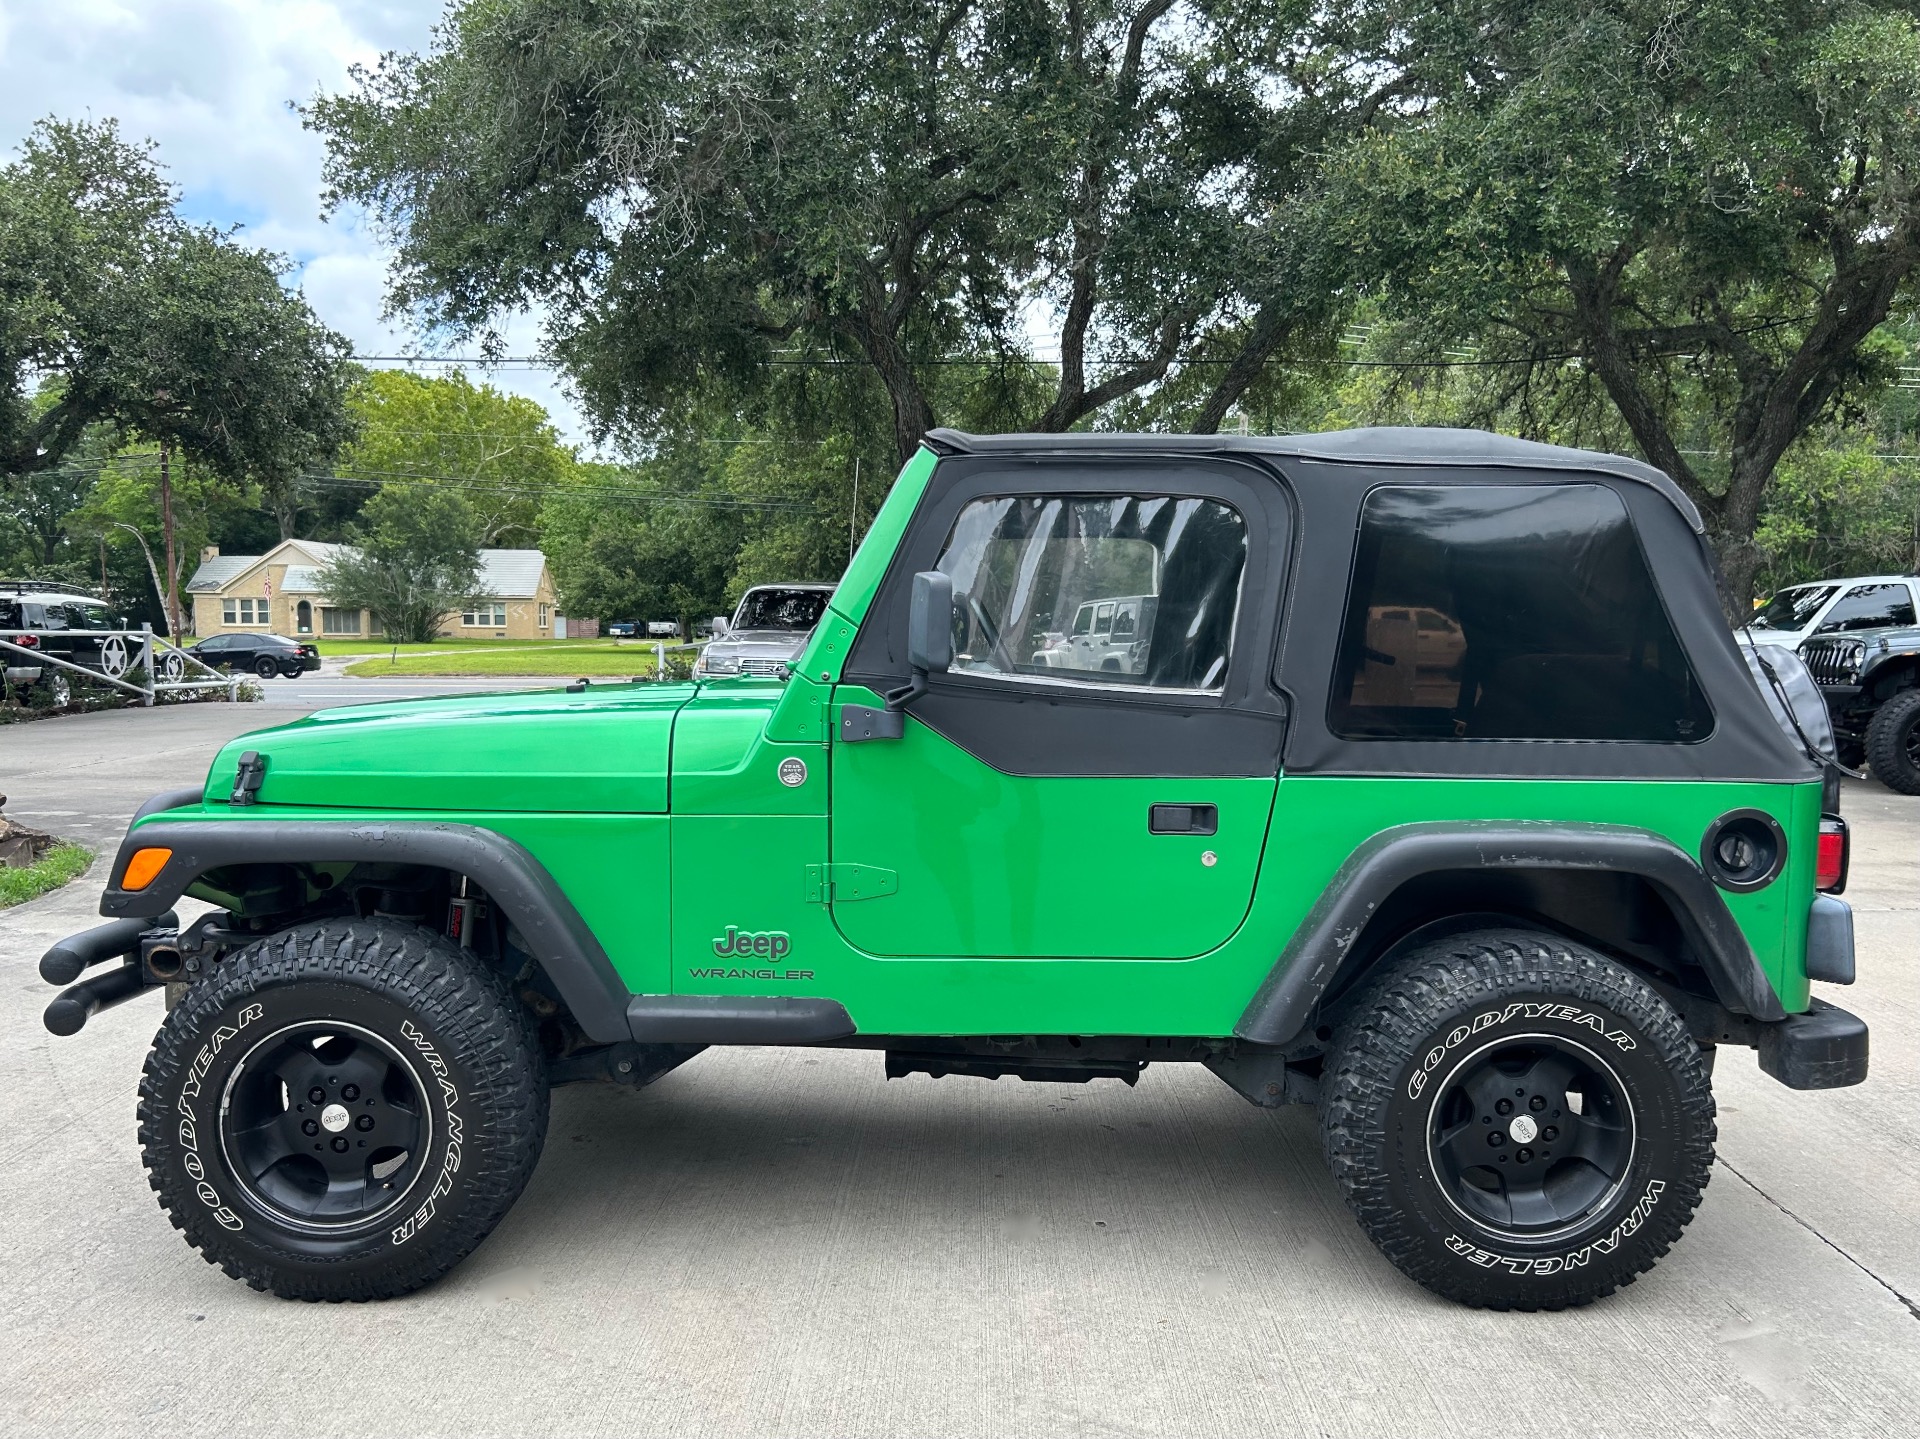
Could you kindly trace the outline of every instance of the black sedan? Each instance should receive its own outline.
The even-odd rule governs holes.
[[[234,633],[212,636],[188,648],[187,653],[206,664],[221,669],[250,671],[263,679],[278,675],[291,679],[305,672],[319,670],[321,661],[316,646],[271,633]]]

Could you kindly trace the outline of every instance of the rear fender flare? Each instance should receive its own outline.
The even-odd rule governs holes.
[[[233,864],[368,862],[423,866],[466,876],[478,883],[513,923],[589,1038],[603,1044],[631,1039],[625,1012],[631,996],[594,934],[551,875],[524,847],[497,832],[458,823],[414,822],[366,823],[268,820],[159,820],[130,831],[117,853],[99,911],[109,917],[153,917],[165,913],[200,875]],[[119,888],[119,881],[133,852],[148,847],[170,847],[172,854],[158,875],[137,893]]]
[[[1400,886],[1423,875],[1442,871],[1520,869],[1628,873],[1646,879],[1674,911],[1688,947],[1700,962],[1722,1007],[1764,1022],[1783,1019],[1786,1012],[1718,890],[1692,857],[1662,835],[1626,826],[1479,821],[1416,823],[1385,830],[1352,852],[1301,924],[1233,1030],[1237,1038],[1268,1045],[1292,1044],[1313,1024],[1317,1008],[1375,915]]]

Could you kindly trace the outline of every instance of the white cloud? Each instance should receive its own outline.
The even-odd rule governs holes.
[[[350,65],[373,62],[386,49],[424,49],[441,11],[441,0],[63,0],[0,0],[0,148],[12,149],[42,117],[117,119],[128,138],[152,140],[194,219],[244,224],[248,240],[286,254],[295,264],[297,281],[320,316],[367,354],[401,354],[414,338],[380,320],[385,261],[373,236],[350,218],[320,219],[322,146],[290,106],[347,85]],[[538,399],[570,438],[583,439],[586,426],[551,372],[504,368],[486,378],[499,388]],[[513,354],[529,354],[538,346],[537,325],[523,318],[507,327]]]

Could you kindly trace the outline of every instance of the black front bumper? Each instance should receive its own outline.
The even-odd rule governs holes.
[[[1759,1026],[1758,1058],[1761,1069],[1792,1089],[1808,1090],[1842,1088],[1862,1083],[1868,1075],[1869,1040],[1867,1024],[1857,1016],[1815,997],[1808,1012]]]

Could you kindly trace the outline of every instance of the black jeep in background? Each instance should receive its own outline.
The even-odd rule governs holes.
[[[1801,657],[1826,698],[1841,762],[1853,768],[1865,763],[1882,783],[1901,794],[1920,795],[1920,632],[1910,599],[1903,594],[1871,623],[1806,640],[1800,647]]]
[[[115,677],[127,668],[129,650],[124,640],[104,638],[99,631],[126,629],[126,622],[112,613],[106,600],[52,582],[24,580],[0,580],[0,639],[45,656]],[[55,694],[55,704],[65,704],[71,690],[71,672],[52,665],[39,665],[16,649],[0,652],[0,671],[9,685],[44,685]]]

